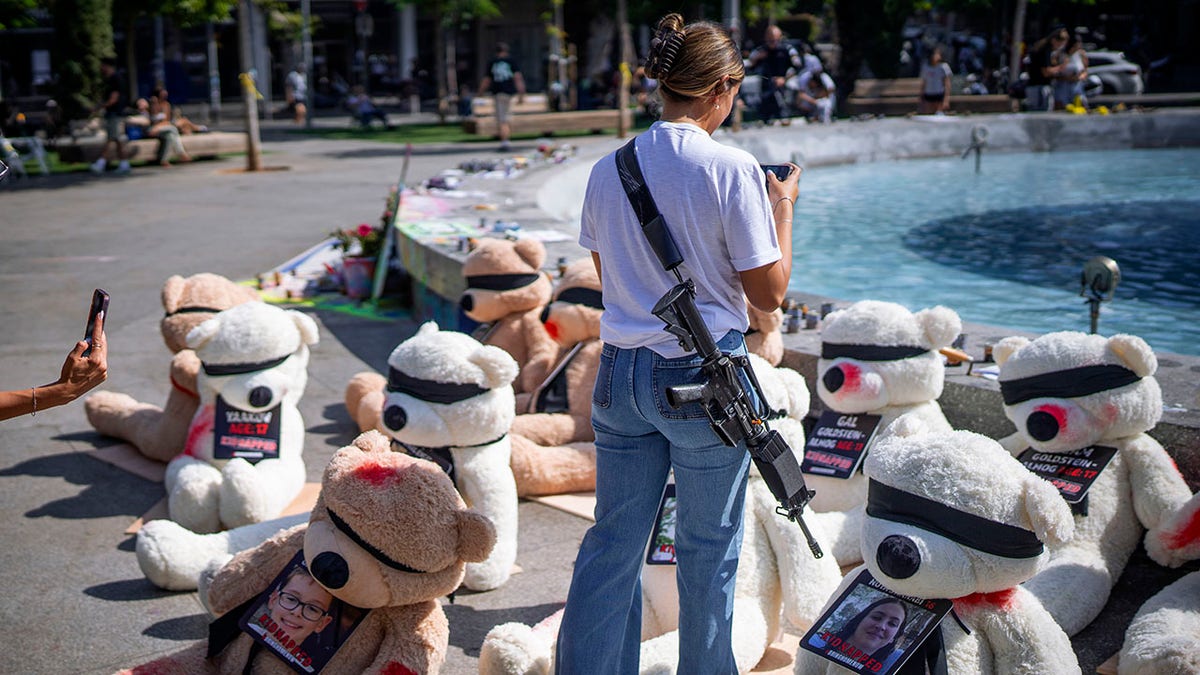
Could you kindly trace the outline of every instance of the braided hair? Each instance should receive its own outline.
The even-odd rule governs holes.
[[[657,79],[663,97],[673,101],[683,102],[708,95],[723,93],[744,78],[745,72],[740,54],[726,29],[712,22],[702,21],[685,25],[681,14],[671,13],[660,19],[651,42],[645,68],[648,76]],[[736,82],[726,81],[727,77]]]

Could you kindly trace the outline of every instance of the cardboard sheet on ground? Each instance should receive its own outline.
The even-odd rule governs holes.
[[[596,501],[594,491],[585,493],[572,493],[555,495],[528,497],[528,499],[571,514],[587,520],[594,521],[594,513]]]
[[[146,457],[129,444],[120,443],[94,449],[88,453],[95,459],[109,464],[152,482],[163,483],[165,474],[166,465]]]
[[[315,504],[320,490],[320,483],[306,483],[297,496],[279,515],[280,517],[310,512]],[[144,514],[136,520],[125,530],[125,534],[136,534],[147,521],[158,519],[164,519],[168,517],[167,501],[165,498],[160,500]]]

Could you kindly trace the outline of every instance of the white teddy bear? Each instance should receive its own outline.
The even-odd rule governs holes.
[[[274,518],[296,497],[306,481],[303,453],[305,428],[297,404],[306,385],[309,346],[318,343],[318,325],[307,315],[254,301],[224,311],[189,331],[186,344],[195,351],[202,365],[197,384],[202,403],[191,421],[183,453],[168,464],[165,477],[170,519],[195,532],[208,533]]]
[[[381,419],[386,432],[393,440],[393,449],[436,462],[449,474],[468,506],[485,515],[495,526],[498,541],[486,561],[467,563],[464,585],[473,591],[494,590],[508,580],[517,555],[518,501],[515,481],[509,465],[511,449],[508,433],[516,412],[512,384],[519,370],[516,361],[500,347],[483,345],[466,334],[440,330],[435,322],[427,322],[410,338],[400,343],[389,356],[387,390]]]
[[[930,431],[947,431],[951,429],[937,401],[942,394],[946,370],[938,350],[948,347],[961,331],[961,320],[953,310],[938,306],[913,313],[901,305],[888,302],[865,300],[828,314],[821,326],[821,352],[817,369],[816,393],[827,411],[850,417],[879,416],[875,431],[877,437],[899,416],[910,413],[921,418]],[[860,471],[846,479],[806,472],[806,481],[817,493],[810,507],[819,514],[814,517],[833,538],[833,554],[841,566],[860,563],[858,537],[868,482]]]
[[[748,672],[761,660],[768,646],[778,638],[784,621],[801,630],[806,629],[842,576],[831,555],[815,560],[798,525],[775,513],[777,502],[752,465],[744,507],[744,530],[734,597],[733,650],[739,673]],[[642,673],[675,673],[678,661],[678,595],[674,564],[644,564],[642,576],[642,639],[639,665]],[[496,626],[486,636],[480,655],[481,675],[530,675],[550,672],[561,615],[561,610],[532,628],[515,622]],[[778,415],[769,422],[796,451],[804,442],[802,421],[810,403],[803,377],[791,369],[773,367],[765,360],[751,353],[750,360],[770,408]],[[814,535],[826,546],[818,526],[811,525]]]
[[[1025,586],[1038,597],[1069,636],[1078,633],[1100,613],[1146,527],[1146,551],[1160,564],[1166,564],[1156,540],[1161,526],[1192,494],[1163,446],[1146,433],[1156,425],[1162,414],[1161,390],[1154,377],[1158,360],[1145,340],[1126,334],[1108,338],[1076,332],[1057,332],[1034,339],[1007,337],[992,349],[1000,370],[999,380],[1006,415],[1018,431],[1000,442],[1014,456],[1022,454],[1029,466],[1050,473],[1062,491],[1080,491],[1090,471],[1101,471],[1074,509],[1076,537],[1068,544],[1053,547],[1051,564]],[[1105,468],[1100,458],[1113,455]]]
[[[867,658],[886,660],[898,647],[911,659],[927,659],[938,650],[936,636],[941,634],[948,673],[979,674],[1078,674],[1080,669],[1068,639],[1036,597],[1018,585],[1038,572],[1048,556],[1042,542],[1054,546],[1071,537],[1073,524],[1068,508],[1051,485],[1027,471],[993,440],[967,431],[930,432],[921,420],[905,416],[896,422],[865,461],[870,483],[866,517],[860,541],[865,564],[849,573],[834,597],[840,597],[864,568],[884,588],[906,597],[953,600],[953,610],[919,648],[906,643],[921,616],[910,606],[891,604],[904,608],[888,631],[864,636],[845,634],[848,626],[820,624],[797,653],[796,675],[847,672],[843,667],[802,647],[806,644],[846,649],[852,638],[861,638],[874,652],[855,651],[861,664]],[[822,631],[847,637],[816,643]]]
[[[1118,675],[1182,675],[1200,673],[1200,570],[1183,576],[1150,598],[1138,611],[1127,630],[1118,665]],[[1172,568],[1187,561],[1200,559],[1200,494],[1197,494],[1164,525],[1156,539],[1162,556]]]

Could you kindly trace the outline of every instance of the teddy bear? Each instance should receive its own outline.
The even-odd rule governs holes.
[[[1193,571],[1168,585],[1144,603],[1129,625],[1119,657],[1118,675],[1200,674],[1200,590],[1200,571]],[[1185,562],[1200,559],[1200,494],[1196,494],[1161,527],[1156,537],[1147,541],[1147,546],[1155,548],[1155,557],[1171,567],[1177,567]]]
[[[870,421],[874,415],[876,436],[902,414],[915,414],[925,420],[927,429],[947,431],[951,428],[937,401],[943,390],[946,371],[938,351],[949,346],[961,330],[961,319],[953,310],[940,306],[912,312],[897,303],[865,300],[828,314],[821,325],[821,352],[817,366],[816,394],[830,415],[849,416]],[[858,538],[868,479],[859,471],[843,479],[806,470],[806,483],[817,493],[810,505],[832,539],[833,556],[844,566],[860,563]]]
[[[305,483],[305,467],[302,456],[305,426],[297,406],[307,381],[309,346],[318,343],[318,330],[315,321],[303,313],[253,301],[225,310],[190,330],[186,344],[197,353],[202,368],[197,380],[201,404],[190,424],[183,452],[168,464],[165,477],[170,519],[195,532],[208,533],[274,518],[294,499]]]
[[[258,615],[257,602],[268,591],[267,611],[282,598],[280,588],[291,588],[293,572],[276,586],[276,581],[301,558],[300,582],[306,599],[291,598],[292,603],[324,601],[317,631],[325,632],[336,605],[343,637],[346,617],[357,608],[366,612],[325,664],[325,672],[399,675],[438,672],[445,659],[449,639],[448,621],[438,599],[453,592],[461,584],[467,563],[485,559],[495,541],[495,531],[486,517],[466,507],[448,477],[433,463],[389,451],[389,439],[371,430],[336,452],[324,472],[321,492],[308,522],[283,530],[253,548],[242,551],[213,573],[205,587],[205,603],[218,618],[210,629],[210,641],[129,671],[187,673],[292,673],[293,669],[268,647],[260,649],[248,631],[260,619],[249,620],[243,629],[230,628],[242,615]],[[293,645],[288,633],[298,627],[290,625],[285,611],[274,634],[297,659],[308,655],[302,650],[309,642]],[[293,604],[296,623],[303,608]]]
[[[831,556],[815,559],[799,526],[776,513],[777,502],[752,463],[744,506],[744,525],[734,604],[733,648],[739,673],[747,672],[760,662],[768,646],[778,638],[784,622],[802,630],[815,619],[827,597],[841,580],[840,570]],[[673,564],[644,564],[642,575],[642,640],[639,665],[642,673],[675,673],[678,659],[678,592]],[[533,627],[515,623],[497,625],[486,636],[480,654],[481,675],[530,675],[550,672],[561,615],[561,610]],[[783,435],[795,452],[804,445],[802,420],[808,409],[809,393],[801,375],[789,369],[772,367],[767,361],[751,353],[751,366],[762,387],[768,408],[774,412],[769,423]],[[811,525],[815,537],[824,540],[819,525]]]
[[[1034,595],[1020,585],[1045,565],[1050,549],[1069,539],[1074,531],[1070,511],[1052,485],[1029,472],[993,439],[967,431],[931,431],[920,417],[907,414],[894,422],[865,460],[865,473],[869,477],[868,498],[860,542],[864,564],[848,573],[827,607],[840,607],[840,599],[866,569],[872,579],[864,585],[871,591],[860,603],[876,598],[890,610],[860,636],[857,628],[863,621],[840,619],[847,614],[824,614],[801,642],[794,671],[798,675],[846,671],[829,658],[850,658],[865,671],[878,671],[899,650],[923,668],[931,657],[941,657],[949,673],[1006,674],[1010,673],[1077,674],[1081,672],[1068,637]],[[952,610],[923,642],[914,648],[909,641],[939,601],[952,600]],[[918,601],[916,605],[888,601],[894,594]],[[809,649],[833,654],[827,658]]]
[[[148,458],[166,463],[176,456],[185,444],[189,424],[199,405],[196,380],[200,367],[199,359],[186,345],[186,335],[193,328],[217,313],[242,303],[258,300],[258,295],[253,289],[238,285],[222,276],[209,273],[201,273],[187,277],[173,275],[166,280],[161,290],[161,299],[165,314],[160,323],[160,331],[169,350],[174,354],[170,367],[171,388],[164,407],[137,401],[126,394],[107,391],[96,392],[85,400],[84,408],[89,422],[99,433],[127,441]]]
[[[552,294],[551,279],[541,269],[546,257],[545,247],[539,240],[528,238],[514,240],[483,237],[464,260],[462,270],[467,287],[460,299],[460,307],[469,319],[488,326],[479,342],[503,348],[515,359],[520,369],[519,376],[513,386],[515,393],[531,392],[543,382],[558,359],[559,347],[543,325],[541,315]]]
[[[512,385],[518,371],[516,361],[500,347],[482,344],[464,333],[440,330],[435,322],[427,322],[411,337],[400,343],[388,358],[387,390],[382,408],[382,422],[395,450],[438,463],[449,475],[468,505],[490,519],[496,528],[497,542],[488,559],[468,564],[463,584],[473,591],[496,589],[508,580],[517,556],[518,500],[516,483],[509,465],[511,450],[509,430],[516,412]]]
[[[770,312],[766,312],[757,308],[747,300],[746,304],[748,311],[749,327],[745,336],[746,349],[751,353],[757,354],[773,366],[778,366],[781,362],[784,355],[784,349],[782,331],[784,316],[783,310],[778,308]]]
[[[995,344],[992,352],[999,367],[999,383],[1006,416],[1016,427],[1016,432],[1000,441],[1006,450],[1055,483],[1074,507],[1076,537],[1068,544],[1053,547],[1050,565],[1025,584],[1069,635],[1077,634],[1101,612],[1113,587],[1145,532],[1147,552],[1160,564],[1167,563],[1155,541],[1166,518],[1192,496],[1169,454],[1147,432],[1156,425],[1162,414],[1162,394],[1154,375],[1158,362],[1149,345],[1139,337],[1124,334],[1108,337],[1068,331],[1045,334],[1035,339],[1008,337]],[[1082,498],[1078,498],[1088,481],[1093,481]]]

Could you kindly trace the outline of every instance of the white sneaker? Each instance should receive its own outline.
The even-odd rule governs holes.
[[[131,168],[129,162],[126,160],[122,160],[118,165],[117,172],[122,174],[131,172]]]
[[[106,161],[104,158],[100,158],[93,163],[89,167],[90,171],[96,174],[101,174],[105,171],[106,165]]]

